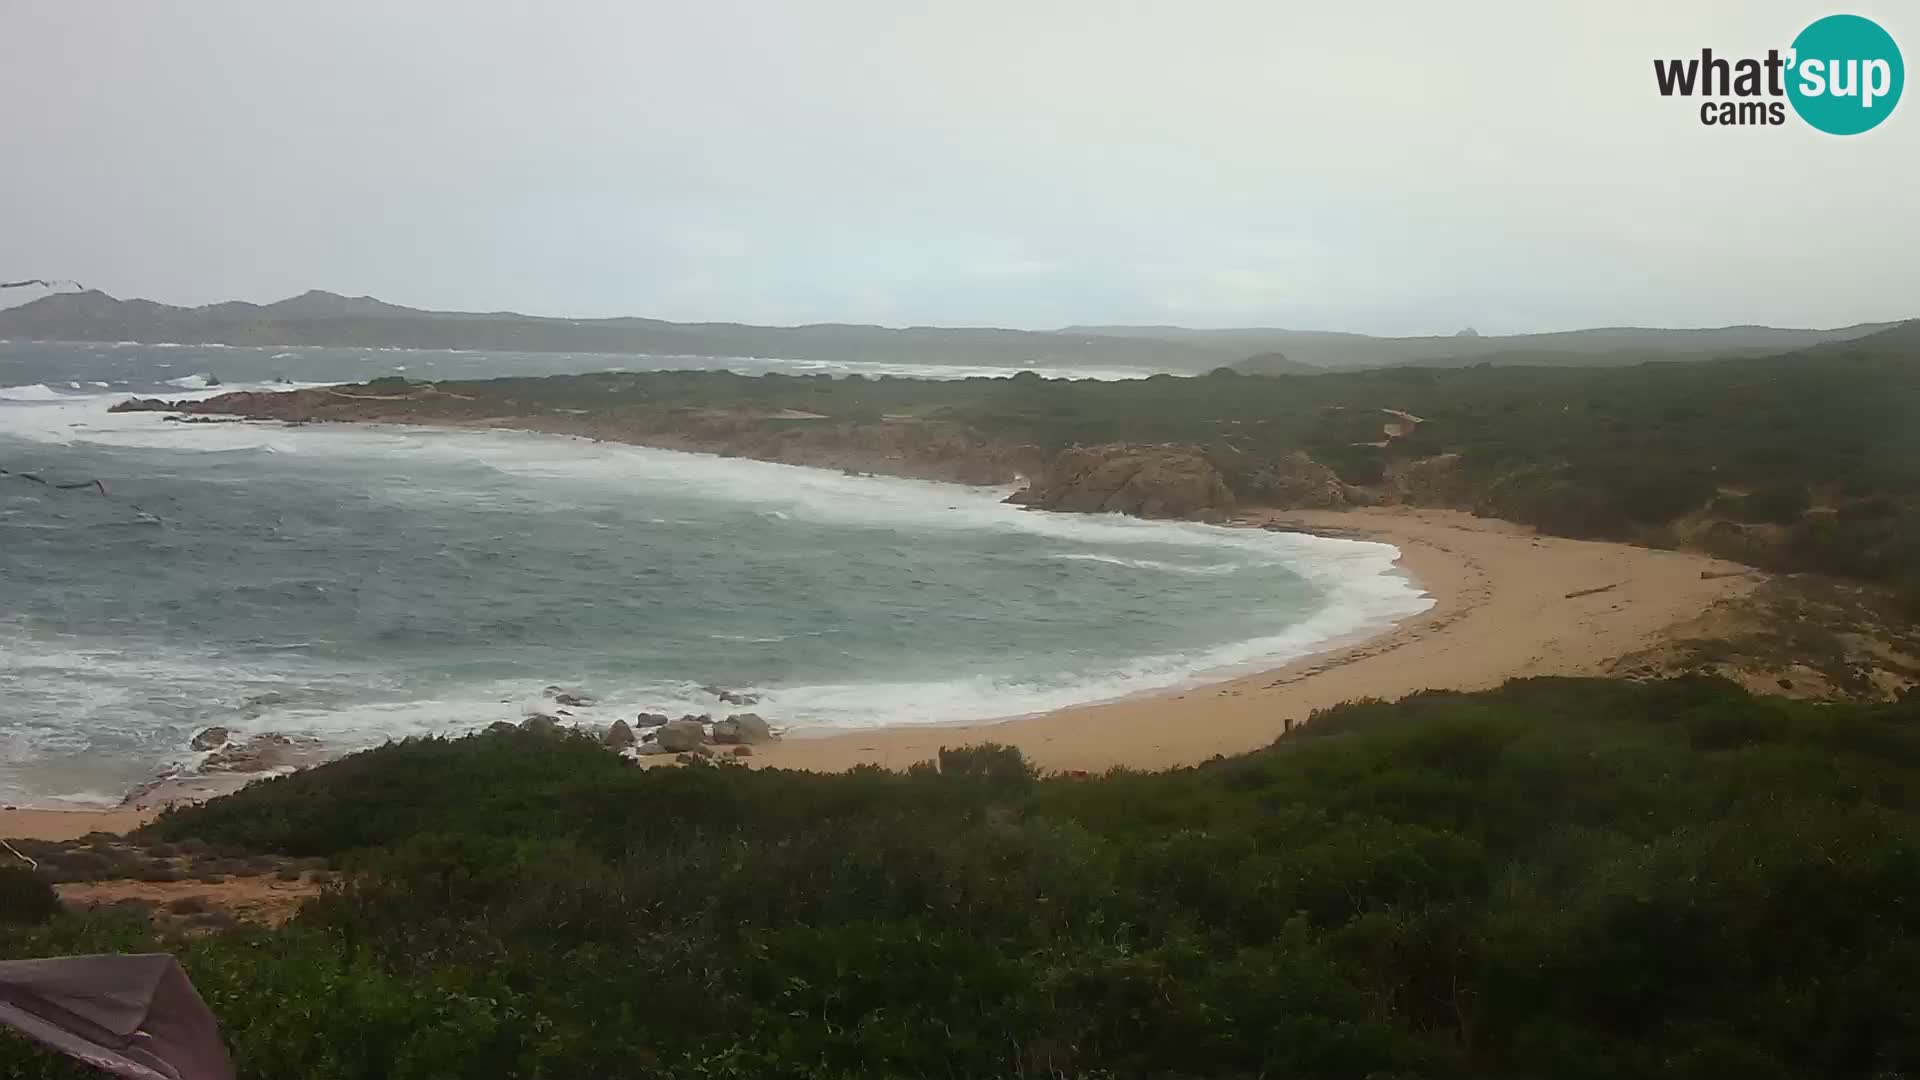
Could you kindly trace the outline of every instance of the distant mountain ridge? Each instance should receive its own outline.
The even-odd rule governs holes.
[[[1240,358],[1232,345],[1193,345],[1153,340],[987,328],[888,327],[834,324],[776,327],[728,323],[678,323],[635,317],[576,319],[505,312],[480,313],[424,311],[364,297],[348,297],[316,290],[267,305],[233,301],[191,308],[114,297],[94,290],[50,296],[0,312],[0,339],[238,345],[243,346],[305,345],[664,355],[778,357],[804,360],[1055,366],[1065,365],[1206,370]]]
[[[780,357],[807,360],[1133,367],[1195,372],[1242,363],[1257,354],[1261,374],[1406,365],[1458,366],[1483,362],[1535,366],[1596,366],[1772,353],[1863,336],[1896,324],[1879,323],[1824,330],[1743,326],[1696,330],[1609,328],[1499,337],[1477,335],[1383,338],[1351,333],[1260,328],[1201,330],[1171,326],[1076,326],[1047,331],[968,327],[889,327],[853,324],[762,326],[733,323],[680,323],[637,317],[579,319],[521,314],[432,311],[317,290],[264,305],[235,300],[186,308],[90,290],[52,295],[0,312],[0,339],[267,346],[303,345],[667,355]]]
[[[1061,333],[1122,338],[1148,337],[1191,345],[1227,346],[1246,354],[1284,354],[1289,361],[1325,368],[1358,368],[1407,365],[1454,366],[1483,362],[1537,366],[1602,366],[1650,361],[1769,354],[1859,338],[1900,325],[1900,320],[1826,329],[1805,329],[1744,325],[1698,329],[1611,327],[1489,337],[1467,329],[1448,336],[1381,337],[1334,331],[1306,331],[1271,328],[1195,329],[1163,325],[1066,327]]]

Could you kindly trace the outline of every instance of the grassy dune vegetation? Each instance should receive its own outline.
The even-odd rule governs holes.
[[[1137,1077],[1897,1077],[1920,1068],[1920,704],[1817,705],[1751,697],[1727,683],[1696,678],[1662,682],[1533,679],[1490,692],[1343,705],[1261,752],[1167,773],[1041,779],[1008,749],[953,750],[908,774],[815,775],[714,767],[643,771],[576,737],[516,733],[397,743],[166,816],[148,838],[332,860],[348,877],[280,931],[238,928],[173,942],[249,1077]],[[0,953],[10,956],[149,947],[151,931],[136,919],[48,913],[19,881],[1,893]],[[13,1039],[0,1040],[0,1078],[84,1075]]]

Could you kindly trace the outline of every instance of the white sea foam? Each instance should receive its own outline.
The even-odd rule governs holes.
[[[100,809],[112,809],[121,805],[125,800],[126,792],[114,791],[82,790],[52,794],[40,797],[38,801],[51,808],[68,808],[89,810]]]
[[[1210,648],[1098,661],[1063,656],[1060,669],[1041,677],[989,672],[930,680],[819,681],[800,675],[767,685],[734,687],[763,695],[754,710],[798,734],[901,724],[937,724],[1008,717],[1169,688],[1284,661],[1363,639],[1433,604],[1393,566],[1398,553],[1390,545],[1188,523],[1030,512],[1001,502],[1006,490],[954,486],[514,432],[452,432],[410,428],[167,423],[161,413],[108,413],[126,394],[65,394],[40,386],[0,388],[0,436],[215,452],[256,449],[393,469],[409,460],[482,466],[513,482],[478,497],[572,512],[606,498],[693,497],[772,517],[894,531],[901,546],[937,530],[987,530],[1064,542],[1071,549],[1053,558],[1122,568],[1177,589],[1182,576],[1291,571],[1313,586],[1315,607],[1277,632]],[[554,707],[535,680],[470,684],[454,697],[410,696],[396,686],[391,700],[348,702],[336,694],[302,692],[342,674],[312,670],[297,648],[243,662],[188,652],[137,656],[75,647],[22,651],[9,643],[0,674],[59,676],[62,724],[17,728],[6,736],[7,759],[26,763],[43,754],[85,755],[103,721],[123,713],[135,688],[149,681],[220,695],[234,706],[220,721],[242,733],[269,731],[310,735],[341,752],[408,735],[458,734]],[[585,686],[601,703],[572,711],[571,721],[599,726],[641,710],[671,714],[733,711],[688,682]],[[287,700],[239,712],[240,689],[286,687]],[[371,498],[431,499],[437,493],[395,482],[368,491]],[[157,740],[178,756],[189,732],[181,728],[147,733],[146,754]],[[180,394],[197,398],[244,386],[232,386]]]
[[[0,401],[25,402],[45,402],[65,400],[73,396],[56,390],[44,384],[29,384],[31,385],[0,387]]]
[[[57,395],[59,406],[0,407],[0,433],[61,442],[86,441],[204,451],[255,449],[391,461],[399,454],[478,464],[537,484],[521,486],[522,495],[566,506],[581,492],[685,495],[734,503],[771,517],[847,523],[912,532],[925,529],[996,529],[1101,545],[1178,545],[1208,552],[1282,562],[1320,586],[1390,571],[1396,552],[1388,545],[1184,522],[1148,521],[1123,515],[1041,514],[1002,503],[1008,489],[970,487],[884,476],[849,476],[836,471],[511,431],[448,431],[403,427],[288,427],[270,424],[181,425],[165,422],[162,413],[108,413],[125,395]],[[1233,567],[1214,558],[1195,566],[1149,565],[1157,560],[1135,560],[1134,568],[1179,573],[1228,573]],[[1112,563],[1123,556],[1087,552],[1086,558]],[[209,396],[223,389],[180,395],[184,398]]]
[[[1212,563],[1201,565],[1175,563],[1162,560],[1131,558],[1092,553],[1068,553],[1051,556],[1054,560],[1097,563],[1155,572],[1210,576],[1231,574],[1247,568],[1245,563]]]
[[[1397,551],[1388,545],[1333,540],[1314,545],[1316,558],[1288,559],[1287,566],[1326,589],[1317,611],[1280,632],[1202,650],[1161,654],[1065,669],[1042,681],[990,674],[922,681],[797,682],[734,687],[761,699],[752,708],[797,736],[890,726],[944,724],[1002,719],[1192,685],[1281,664],[1315,653],[1357,643],[1431,607],[1433,601],[1392,569]],[[556,707],[533,682],[491,684],[459,699],[362,704],[329,710],[278,709],[254,722],[263,729],[311,735],[343,751],[409,735],[462,734],[499,720],[518,722],[534,712],[555,713]],[[601,696],[594,705],[569,709],[564,721],[599,728],[640,711],[721,715],[746,709],[726,706],[690,682],[652,682],[626,686],[593,686],[586,689]],[[1277,542],[1293,538],[1283,534],[1260,534]]]
[[[0,387],[0,436],[63,444],[94,443],[116,446],[151,446],[183,449],[226,450],[272,446],[280,441],[278,434],[290,430],[274,425],[238,424],[186,425],[166,421],[167,414],[158,412],[111,413],[111,407],[136,395],[124,392],[63,393],[39,386]],[[166,395],[171,400],[198,400],[238,390],[287,390],[331,385],[324,383],[256,383],[197,388]]]

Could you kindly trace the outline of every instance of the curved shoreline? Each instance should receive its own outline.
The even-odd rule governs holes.
[[[1761,576],[1747,567],[1695,554],[1540,536],[1529,528],[1446,510],[1379,508],[1343,511],[1267,512],[1249,516],[1245,523],[1389,542],[1402,552],[1398,564],[1436,600],[1434,607],[1373,638],[1264,671],[1183,690],[1080,706],[999,722],[924,728],[885,728],[789,741],[755,750],[756,766],[834,771],[868,763],[898,769],[935,756],[941,747],[988,741],[1016,746],[1040,768],[1057,771],[1176,767],[1261,748],[1317,710],[1360,698],[1395,699],[1425,689],[1481,690],[1520,676],[1605,674],[1616,659],[1660,642],[1670,628],[1755,587]]]
[[[1260,748],[1317,710],[1359,698],[1395,699],[1424,689],[1479,690],[1518,676],[1604,674],[1614,660],[1659,642],[1670,628],[1754,587],[1761,576],[1747,567],[1695,554],[1541,536],[1526,527],[1452,511],[1394,507],[1343,511],[1265,512],[1246,516],[1242,524],[1390,543],[1402,553],[1396,563],[1436,600],[1432,608],[1364,641],[1223,681],[992,722],[874,729],[791,739],[755,749],[754,766],[837,772],[862,763],[898,769],[935,756],[941,747],[989,741],[1018,746],[1039,768],[1061,771],[1175,767]],[[93,831],[123,832],[150,819],[160,807],[134,805],[108,810],[0,809],[0,836],[67,839]]]

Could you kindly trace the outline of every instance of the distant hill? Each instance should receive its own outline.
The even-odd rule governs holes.
[[[1152,338],[1194,346],[1226,347],[1243,355],[1281,353],[1295,363],[1325,369],[1347,369],[1395,366],[1466,366],[1478,363],[1533,366],[1613,366],[1639,363],[1766,355],[1825,343],[1855,339],[1899,324],[1889,322],[1860,324],[1834,329],[1787,329],[1759,326],[1736,326],[1710,329],[1606,328],[1492,337],[1468,329],[1449,336],[1377,337],[1350,333],[1269,328],[1195,329],[1171,326],[1072,326],[1061,333],[1122,338]]]
[[[317,290],[265,305],[236,301],[181,307],[91,291],[55,294],[0,312],[0,339],[250,345],[306,345],[705,356],[748,356],[822,360],[1052,366],[1113,366],[1200,373],[1228,365],[1266,375],[1405,365],[1601,366],[1759,355],[1861,337],[1894,324],[1868,324],[1829,330],[1745,326],[1703,330],[1609,328],[1501,337],[1464,333],[1442,337],[1383,338],[1347,333],[1260,328],[1200,330],[1171,326],[1080,326],[1051,331],[826,324],[779,327],[729,323],[677,323],[638,317],[571,319],[502,312],[474,313],[423,310]]]
[[[506,312],[476,313],[417,310],[373,299],[314,291],[264,306],[236,301],[188,308],[90,291],[52,295],[0,313],[0,339],[249,345],[310,345],[657,355],[777,357],[818,360],[1050,366],[1122,367],[1199,372],[1242,358],[1234,342],[1195,342],[988,328],[890,327],[838,324],[772,327],[730,323],[676,323],[644,318],[567,319]]]
[[[1250,356],[1231,365],[1232,369],[1245,374],[1266,375],[1285,374],[1298,371],[1302,366],[1279,352],[1265,352]]]

